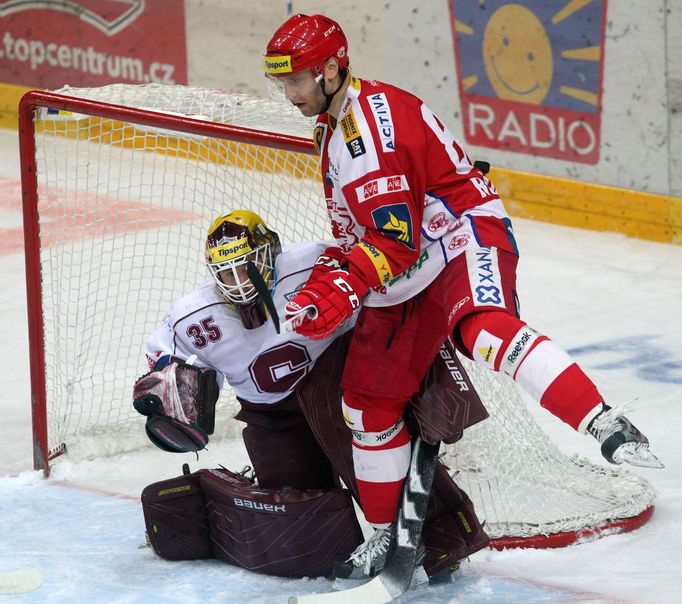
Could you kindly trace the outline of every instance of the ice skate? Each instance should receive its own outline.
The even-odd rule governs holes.
[[[587,429],[601,444],[601,452],[604,458],[611,463],[618,464],[627,463],[636,466],[654,468],[663,468],[664,464],[650,451],[648,439],[625,417],[621,415],[622,409],[614,409],[603,403],[603,409],[590,423]]]

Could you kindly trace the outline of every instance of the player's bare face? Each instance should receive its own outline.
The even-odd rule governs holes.
[[[312,71],[308,70],[285,77],[278,78],[279,83],[283,88],[286,99],[299,109],[304,116],[308,117],[312,117],[321,113],[325,105],[325,97],[318,82],[315,81]]]

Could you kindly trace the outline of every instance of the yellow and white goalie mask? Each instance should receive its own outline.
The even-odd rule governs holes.
[[[256,214],[247,210],[237,210],[215,219],[209,228],[206,243],[205,256],[206,264],[218,287],[227,301],[238,311],[246,328],[259,327],[268,317],[256,291],[247,274],[246,265],[250,260],[256,266],[267,285],[271,288],[274,274],[274,260],[281,250],[279,238],[275,232],[268,229],[261,218]]]

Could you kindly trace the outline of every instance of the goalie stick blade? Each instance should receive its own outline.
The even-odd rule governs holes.
[[[307,318],[313,319],[317,318],[318,312],[316,307],[312,305],[307,306],[301,309],[298,313],[286,320],[280,321],[272,296],[260,272],[252,261],[247,262],[247,274],[268,311],[278,334],[287,333],[291,333]]]
[[[248,261],[246,265],[247,274],[250,280],[264,304],[273,322],[275,329],[278,334],[280,333],[280,323],[278,314],[270,292],[260,272],[252,261]]]
[[[411,585],[430,493],[435,471],[440,443],[429,445],[418,436],[414,442],[408,474],[406,478],[394,532],[384,568],[378,575],[363,585],[346,590],[289,597],[289,604],[310,604],[314,603],[327,604],[382,604],[390,602],[407,592]]]
[[[14,595],[31,592],[40,588],[43,583],[43,577],[39,570],[35,569],[25,569],[16,571],[4,572],[0,572],[0,595]]]

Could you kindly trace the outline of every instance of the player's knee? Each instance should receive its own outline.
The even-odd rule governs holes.
[[[342,401],[342,410],[345,423],[352,431],[367,432],[381,432],[391,428],[401,420],[406,403],[403,399],[381,399],[367,395],[360,395],[347,391],[344,395]]]
[[[495,371],[501,371],[513,377],[526,356],[540,341],[548,339],[530,327],[526,323],[509,313],[502,311],[485,311],[466,316],[457,327],[457,335],[456,339],[460,350],[470,358],[479,364]]]

